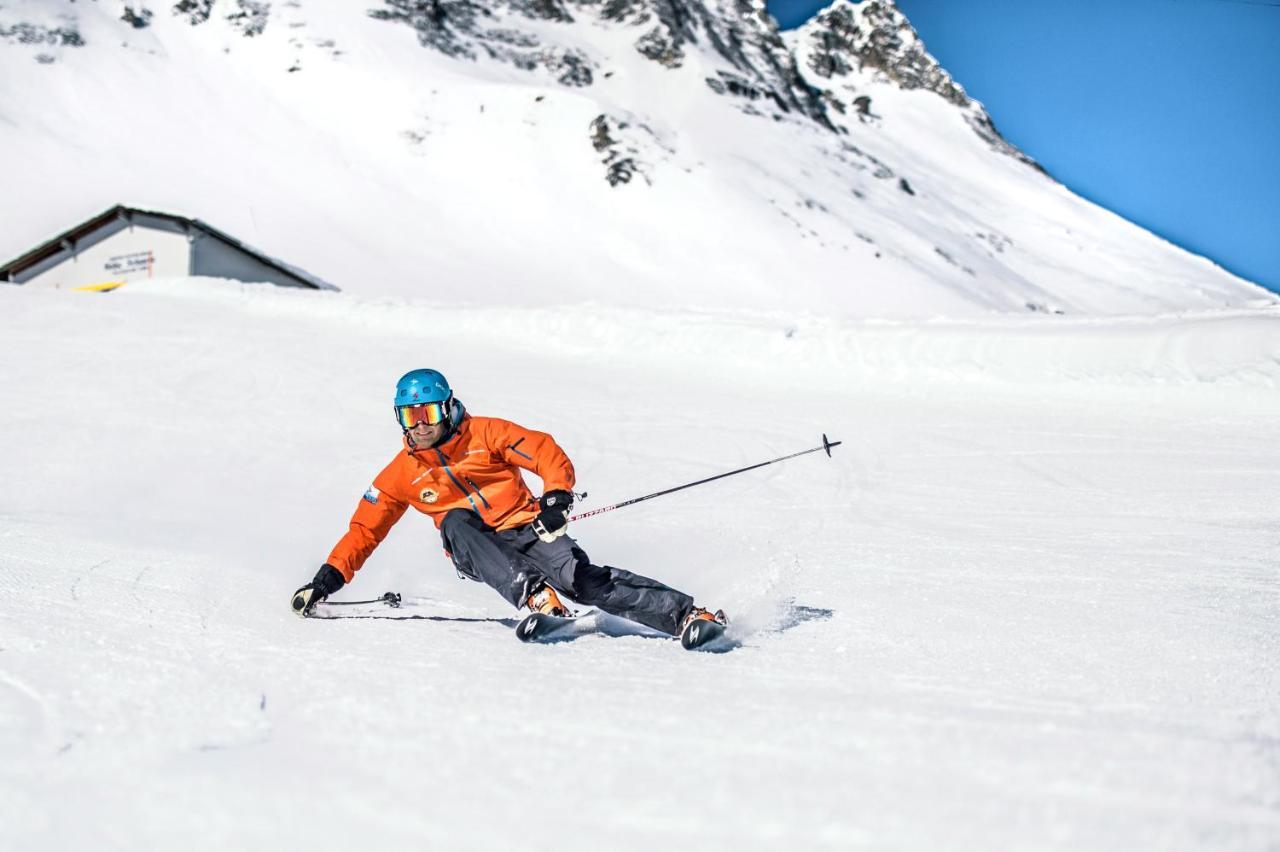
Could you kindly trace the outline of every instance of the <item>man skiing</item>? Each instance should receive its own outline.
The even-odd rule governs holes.
[[[348,583],[410,506],[430,516],[440,531],[445,549],[460,574],[489,585],[514,606],[551,616],[569,615],[558,594],[675,636],[699,619],[724,624],[724,614],[695,606],[691,597],[654,580],[613,567],[596,565],[566,532],[576,478],[571,461],[551,436],[497,418],[471,416],[454,396],[445,376],[433,369],[409,371],[396,385],[395,414],[404,434],[404,449],[380,472],[359,502],[348,529],[311,582],[294,592],[291,607],[300,616]],[[524,482],[520,469],[531,471],[543,480],[543,495],[536,500]]]

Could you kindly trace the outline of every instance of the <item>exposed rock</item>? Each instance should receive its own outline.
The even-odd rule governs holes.
[[[701,3],[696,0],[635,0],[628,4],[613,0],[609,14],[617,19],[645,23],[653,21],[654,25],[637,43],[637,49],[646,57],[674,68],[684,60],[684,45],[704,43],[729,62],[747,83],[737,90],[727,84],[724,91],[730,95],[753,90],[767,95],[783,113],[797,113],[833,129],[819,92],[804,80],[774,21],[765,10],[764,4],[743,0]]]
[[[889,179],[895,176],[893,170],[885,163],[876,157],[864,151],[852,143],[844,140],[837,151],[833,155],[838,160],[858,171],[864,171],[871,167],[873,177],[877,179]]]
[[[1045,174],[1049,174],[1043,166],[1009,142],[1000,134],[991,118],[980,105],[974,102],[973,107],[965,116],[966,121],[979,137],[988,143],[992,148],[1022,161]]]
[[[131,5],[126,5],[122,13],[121,20],[129,24],[136,29],[142,29],[148,27],[154,14],[148,9],[143,8],[136,12]]]
[[[616,160],[609,164],[606,175],[607,180],[612,187],[622,183],[629,183],[638,169],[635,159],[629,157]]]
[[[936,93],[958,106],[966,107],[971,103],[964,91],[925,49],[923,43],[905,17],[890,0],[867,0],[860,4],[840,3],[819,14],[810,25],[815,46],[809,57],[809,68],[820,77],[828,78],[845,76],[856,70],[875,70],[903,89],[925,89]]]
[[[269,17],[270,3],[257,0],[236,0],[237,9],[226,17],[236,31],[247,37],[253,37],[262,33],[267,25]]]
[[[579,87],[594,83],[593,60],[580,50],[547,46],[535,34],[512,26],[495,27],[488,24],[495,18],[493,9],[502,7],[531,20],[546,20],[559,23],[571,23],[574,19],[559,0],[505,0],[499,4],[484,4],[470,0],[383,0],[383,6],[367,12],[374,19],[404,23],[414,28],[421,44],[452,57],[473,59],[482,54],[494,60],[510,64],[523,70],[546,69],[563,85]]]
[[[594,78],[589,58],[581,52],[569,50],[562,53],[552,52],[548,63],[552,70],[558,72],[557,81],[563,85],[582,87],[589,86],[594,82]]]
[[[226,17],[234,29],[247,37],[255,37],[264,31],[269,21],[271,4],[265,0],[234,0],[234,9]],[[215,0],[178,0],[172,8],[172,12],[194,26],[205,23],[210,18]],[[148,20],[151,12],[145,12]],[[127,6],[126,15],[130,14]]]
[[[907,19],[891,0],[870,0],[857,4],[843,0],[820,13],[801,30],[800,43],[807,55],[806,68],[818,78],[831,81],[833,87],[847,92],[852,89],[850,77],[856,74],[870,74],[904,89],[930,91],[965,111],[965,119],[978,135],[994,149],[1027,163],[1042,171],[1042,167],[1002,137],[980,103],[973,101],[928,52],[920,38]],[[827,91],[828,101],[842,99],[838,91]],[[855,106],[866,96],[860,95],[851,100]],[[869,111],[856,110],[861,115],[869,115]]]
[[[672,39],[669,33],[660,26],[656,26],[642,36],[635,44],[638,51],[647,58],[671,68],[681,67],[684,57],[683,51],[680,49],[679,42]]]
[[[510,6],[531,19],[538,19],[569,23],[574,20],[568,11],[560,0],[508,0]]]
[[[594,150],[605,155],[601,162],[606,166],[605,177],[611,187],[629,183],[636,174],[645,175],[645,169],[638,158],[639,152],[638,146],[624,141],[621,135],[630,125],[601,113],[589,123],[589,127],[591,143]]]
[[[520,19],[564,25],[589,16],[602,23],[633,27],[638,33],[633,43],[640,55],[667,68],[682,67],[693,45],[724,61],[704,81],[713,92],[739,100],[738,108],[746,114],[782,120],[807,120],[848,135],[848,127],[837,127],[831,116],[854,115],[872,126],[881,119],[872,112],[870,95],[853,89],[867,75],[902,88],[933,92],[962,110],[976,133],[996,150],[1033,162],[1001,137],[979,103],[974,102],[927,51],[907,19],[890,0],[867,0],[860,4],[839,0],[799,31],[800,47],[793,54],[761,0],[385,0],[367,13],[373,18],[412,26],[421,44],[452,57],[475,59],[482,56],[526,70],[546,72],[563,86],[592,86],[601,63],[581,49],[556,44],[555,29],[523,27]],[[618,167],[615,182],[627,182],[635,172],[644,173],[644,159],[614,151],[608,163],[633,162],[628,168]],[[877,179],[895,177],[892,169],[855,149],[860,170],[872,161]],[[815,88],[810,79],[831,81],[831,88]],[[203,2],[205,13],[212,0],[186,0],[178,6]],[[806,73],[802,73],[796,54],[804,57]],[[915,193],[905,181],[900,182],[903,192]],[[251,0],[236,0],[242,7]]]
[[[420,43],[450,56],[474,59],[476,55],[464,35],[474,29],[477,18],[488,15],[487,10],[470,0],[384,0],[384,8],[370,10],[368,14],[375,19],[405,23],[414,28]]]
[[[19,23],[9,27],[0,26],[0,40],[25,45],[44,45],[74,47],[82,47],[85,43],[79,33],[73,26],[53,27],[40,26],[27,23]]]
[[[617,142],[609,133],[607,117],[602,114],[592,120],[589,126],[591,131],[591,139],[593,147],[597,152],[603,152],[608,150]]]
[[[474,0],[382,0],[382,5],[368,13],[376,19],[406,23],[415,29],[422,44],[451,56],[474,58],[482,53],[521,68],[546,67],[563,85],[590,86],[599,62],[577,50],[541,44],[534,55],[532,44],[517,45],[512,38],[511,16],[504,16],[505,30],[487,26],[497,9],[532,20],[569,23],[577,16],[593,15],[605,22],[633,26],[642,30],[634,43],[640,55],[672,69],[683,65],[688,45],[700,44],[712,48],[735,69],[734,84],[716,90],[731,95],[769,98],[781,113],[800,114],[832,129],[820,92],[807,84],[763,3],[752,0],[711,0],[710,5],[694,0],[567,0],[519,0],[498,0],[482,5]],[[543,40],[530,34],[536,45]]]
[[[748,80],[738,75],[720,71],[717,78],[707,78],[706,82],[709,87],[718,94],[727,94],[752,100],[757,100],[770,93],[758,88]]]
[[[212,9],[213,0],[180,0],[173,7],[173,13],[178,16],[183,17],[192,25],[201,24],[208,20]]]

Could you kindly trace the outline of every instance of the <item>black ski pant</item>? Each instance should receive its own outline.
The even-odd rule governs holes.
[[[441,525],[443,543],[460,573],[492,587],[517,608],[525,606],[529,594],[542,581],[581,604],[675,635],[693,604],[693,598],[656,581],[618,568],[594,565],[571,537],[563,535],[548,543],[540,539],[529,525],[500,532],[491,528],[474,512],[459,509],[448,512]]]

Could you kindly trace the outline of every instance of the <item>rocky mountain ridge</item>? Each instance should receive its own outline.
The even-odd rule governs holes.
[[[767,109],[747,108],[747,114],[801,116],[837,133],[848,116],[871,116],[869,98],[857,90],[856,80],[872,74],[903,89],[931,91],[964,111],[974,130],[995,149],[1035,164],[1002,137],[981,105],[972,100],[928,52],[904,14],[889,0],[838,0],[785,38],[762,0],[416,0],[383,0],[364,12],[373,19],[410,26],[423,46],[460,60],[490,59],[532,72],[544,72],[566,87],[588,87],[595,83],[604,62],[581,48],[556,44],[554,29],[533,28],[532,23],[571,24],[581,18],[638,31],[632,46],[643,57],[671,69],[682,67],[690,50],[704,47],[726,64],[705,78],[706,85],[718,94],[766,105]],[[218,15],[245,38],[260,36],[273,21],[272,3],[261,0],[177,0],[168,12],[195,27]],[[0,30],[0,38],[21,43],[81,46],[85,43],[72,24],[56,27],[19,23]],[[121,5],[120,18],[138,30],[151,25],[157,10],[145,0],[126,0]],[[298,9],[302,0],[291,0],[279,6]]]
[[[0,159],[25,165],[5,175],[14,193],[40,200],[35,216],[0,215],[0,255],[14,256],[85,217],[122,203],[200,217],[342,287],[412,295],[449,280],[465,298],[535,305],[601,299],[606,303],[771,310],[808,309],[847,316],[910,317],[1005,312],[1110,314],[1252,303],[1257,289],[1069,192],[999,136],[983,108],[931,57],[903,14],[889,0],[837,1],[799,29],[782,33],[759,0],[247,0],[3,1],[0,14]]]
[[[871,98],[859,89],[867,77],[882,80],[906,91],[919,90],[931,92],[963,111],[967,123],[993,150],[1014,157],[1043,172],[1043,168],[1001,135],[983,105],[972,99],[928,51],[907,18],[891,0],[867,0],[859,4],[838,0],[791,34],[789,40],[811,84],[822,88],[823,100],[840,115],[873,116]]]

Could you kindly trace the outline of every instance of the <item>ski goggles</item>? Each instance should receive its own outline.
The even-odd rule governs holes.
[[[445,421],[448,415],[448,401],[444,402],[434,402],[396,407],[396,412],[399,423],[405,429],[410,429],[422,422],[432,426],[437,425]]]

